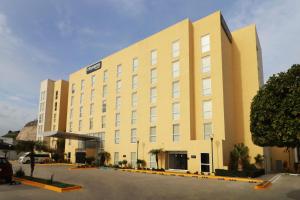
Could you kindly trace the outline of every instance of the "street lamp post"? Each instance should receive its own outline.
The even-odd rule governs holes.
[[[212,164],[212,173],[214,173],[214,165],[213,152],[213,134],[210,135],[211,145],[211,150]]]
[[[139,143],[139,139],[137,137],[137,141],[135,142],[137,142],[137,146],[136,159],[136,165],[138,168],[138,157]]]

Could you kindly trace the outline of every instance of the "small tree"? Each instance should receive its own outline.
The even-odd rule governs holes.
[[[137,166],[138,170],[140,168],[145,168],[146,164],[146,161],[141,159],[138,159],[137,162]]]
[[[111,158],[111,157],[110,153],[105,151],[101,151],[98,155],[100,160],[100,166],[102,166],[108,163]]]
[[[246,168],[250,165],[249,158],[249,148],[242,143],[238,144],[236,144],[233,149],[230,153],[230,166],[231,170],[236,170],[241,171]]]
[[[163,149],[161,148],[157,149],[153,149],[149,151],[150,154],[155,155],[157,167],[157,169],[159,169],[158,160],[158,155],[162,153],[163,151]]]
[[[264,159],[262,155],[260,154],[256,154],[258,155],[254,157],[255,161],[255,163],[258,167],[262,168],[263,167],[263,163]]]

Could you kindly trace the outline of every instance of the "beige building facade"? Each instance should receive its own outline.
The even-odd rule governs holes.
[[[102,59],[97,63],[90,65],[70,74],[68,82],[47,80],[41,83],[41,91],[46,91],[46,99],[52,99],[51,106],[47,104],[40,114],[51,117],[50,121],[44,116],[43,127],[37,132],[48,131],[64,131],[81,135],[95,136],[102,141],[99,148],[112,154],[110,163],[115,164],[122,160],[126,160],[134,167],[137,159],[145,160],[149,168],[156,167],[155,157],[148,152],[153,149],[163,149],[163,153],[159,154],[159,167],[170,169],[209,172],[217,168],[227,169],[229,161],[229,153],[232,149],[234,144],[243,143],[249,147],[250,151],[251,163],[257,154],[265,155],[264,149],[253,144],[251,138],[249,117],[251,100],[263,82],[262,56],[255,25],[251,25],[235,31],[230,32],[220,12],[216,12],[195,22],[186,19],[130,46]],[[65,152],[72,162],[76,162],[76,153],[89,151],[86,143],[73,137],[65,140]],[[61,97],[56,106],[60,111],[55,113],[55,104],[56,90]],[[91,152],[96,154],[97,150]]]

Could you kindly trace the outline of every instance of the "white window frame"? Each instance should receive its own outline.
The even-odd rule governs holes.
[[[116,83],[116,92],[118,95],[121,91],[121,80],[118,80]]]
[[[204,123],[203,126],[203,131],[204,135],[203,133],[204,139],[205,140],[210,140],[210,138],[212,134],[212,123]]]
[[[136,108],[137,106],[138,101],[137,103],[138,100],[137,93],[135,92],[136,93],[132,93],[131,98],[131,104],[132,108]]]
[[[180,82],[178,81],[174,81],[172,84],[172,96],[175,100],[176,99],[180,97]]]
[[[91,86],[93,89],[96,83],[96,77],[97,76],[93,75],[91,77]]]
[[[157,109],[154,105],[153,107],[150,107],[150,123],[156,123],[157,119]]]
[[[150,129],[149,141],[152,143],[155,143],[156,141],[156,126],[151,126]]]
[[[157,54],[157,50],[155,49],[151,51],[151,64],[152,66],[157,64],[157,59],[158,55]]]
[[[177,40],[173,42],[172,43],[172,57],[175,58],[179,57],[180,53],[180,42],[181,41]]]
[[[151,84],[156,84],[157,82],[157,70],[158,69],[155,68],[151,69],[150,76],[151,76],[150,81]]]
[[[173,121],[176,121],[180,119],[180,103],[178,102],[176,102],[172,104],[172,117]]]
[[[180,62],[178,61],[174,61],[176,62],[172,62],[172,76],[174,79],[179,77],[180,75]]]
[[[81,118],[78,122],[78,131],[81,131],[82,129],[82,120]]]
[[[211,78],[206,78],[202,79],[202,90],[203,92],[202,91],[203,96],[210,96],[212,92],[211,85]]]
[[[81,92],[84,92],[85,88],[85,80],[81,80],[81,90],[80,88]]]
[[[201,37],[201,52],[204,53],[209,52],[210,50],[210,34],[207,34]]]
[[[79,111],[79,118],[82,118],[83,116],[83,106],[80,106]]]
[[[103,85],[102,90],[102,97],[105,98],[107,97],[108,89],[107,90],[108,86],[107,85]]]
[[[180,125],[178,124],[173,124],[173,129],[172,134],[173,142],[179,142],[180,140]],[[177,128],[178,132],[175,131]]]
[[[120,113],[116,113],[115,116],[115,127],[120,127]]]
[[[156,104],[157,98],[157,88],[155,87],[151,87],[150,90],[150,103],[154,104],[155,102]]]
[[[116,98],[115,110],[118,111],[120,111],[121,105],[121,98],[122,97],[118,96]]]
[[[114,152],[114,165],[119,165],[119,162],[118,164],[119,160],[119,152]]]
[[[120,78],[122,74],[122,65],[120,64],[118,65],[117,66],[117,78]]]
[[[137,75],[133,75],[132,78],[132,90],[136,90],[138,85],[138,76]]]
[[[106,69],[103,73],[103,81],[105,84],[108,80],[108,72]]]
[[[211,58],[209,55],[201,58],[202,72],[205,73],[209,73],[211,70]]]
[[[137,111],[135,110],[133,110],[131,114],[131,123],[132,125],[136,124],[137,118]]]
[[[93,102],[94,102],[95,96],[95,89],[92,89],[91,92],[91,96],[90,101]]]
[[[103,115],[101,117],[101,128],[106,128],[106,117],[107,116]]]
[[[132,72],[136,72],[138,68],[139,62],[138,58],[136,56],[134,59],[133,57],[132,64]]]
[[[203,118],[207,120],[210,119],[212,119],[212,101],[210,100],[206,101],[203,101]]]
[[[119,144],[120,142],[120,131],[119,130],[115,130],[115,135],[114,140],[115,144]]]
[[[131,130],[131,137],[130,142],[132,143],[136,143],[137,141],[137,130],[138,129],[134,128],[132,129]]]

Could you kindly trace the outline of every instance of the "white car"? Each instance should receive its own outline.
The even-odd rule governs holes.
[[[34,154],[35,162],[36,163],[42,163],[47,161],[52,160],[50,154],[51,153],[36,153]],[[29,164],[30,162],[30,156],[31,152],[27,152],[25,153],[21,156],[20,156],[18,160],[20,162],[18,163],[25,164]]]

